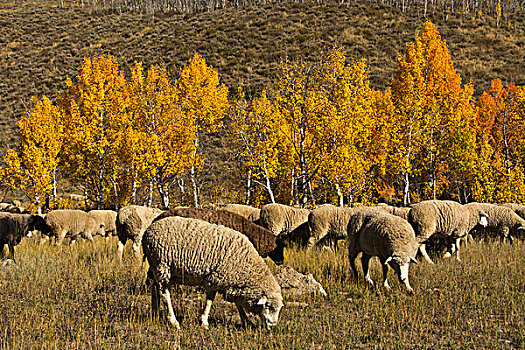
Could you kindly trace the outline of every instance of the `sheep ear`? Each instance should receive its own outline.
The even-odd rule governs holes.
[[[263,296],[257,303],[257,305],[263,306],[265,305],[267,301],[267,297],[265,296]]]
[[[391,260],[392,262],[392,256],[388,257],[384,263],[385,265],[389,263]]]
[[[418,261],[414,258],[410,258],[410,261],[415,264],[418,264]]]

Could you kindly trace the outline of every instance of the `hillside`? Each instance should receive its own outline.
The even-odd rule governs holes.
[[[350,57],[366,59],[370,68],[374,88],[384,89],[389,83],[395,69],[397,56],[403,54],[406,43],[412,41],[416,32],[421,30],[423,19],[380,4],[352,2],[344,5],[333,3],[321,5],[295,3],[263,5],[241,9],[232,8],[189,16],[175,15],[153,18],[136,13],[90,13],[79,8],[61,8],[52,2],[24,1],[3,1],[0,5],[0,45],[0,130],[4,147],[16,140],[15,124],[32,95],[54,97],[65,85],[65,79],[74,77],[84,57],[108,52],[116,56],[125,69],[135,60],[141,60],[146,64],[164,64],[175,74],[196,51],[203,55],[209,64],[218,69],[223,80],[230,88],[241,82],[256,90],[268,83],[280,62],[288,58],[299,56],[306,60],[314,58],[325,47],[339,42],[347,49]],[[443,36],[447,41],[456,66],[466,81],[472,78],[478,92],[487,87],[493,78],[500,78],[505,82],[525,83],[525,39],[523,33],[525,20],[513,21],[514,31],[498,28],[487,15],[482,20],[468,19],[450,19],[446,22],[433,18]]]

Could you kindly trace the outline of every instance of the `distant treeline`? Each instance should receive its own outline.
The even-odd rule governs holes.
[[[139,11],[149,13],[183,13],[188,14],[232,7],[241,7],[272,3],[293,2],[305,2],[303,0],[200,0],[55,0],[61,7],[76,6],[93,10],[134,11]],[[445,19],[451,14],[474,14],[478,16],[489,14],[496,16],[499,25],[500,19],[509,15],[522,14],[525,6],[525,2],[518,0],[395,0],[369,0],[399,8],[403,11],[415,11],[425,17],[430,14],[442,14]],[[316,4],[334,0],[315,0]],[[351,0],[340,0],[342,4]]]

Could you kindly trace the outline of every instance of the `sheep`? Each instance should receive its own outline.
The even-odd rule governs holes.
[[[433,264],[425,249],[425,245],[428,239],[432,236],[446,238],[450,246],[452,246],[452,252],[456,251],[456,259],[460,262],[459,249],[459,240],[464,237],[478,224],[486,226],[487,222],[487,215],[477,207],[466,207],[457,202],[446,200],[427,200],[412,205],[408,217],[408,221],[414,229],[420,248],[421,253],[427,262]]]
[[[260,216],[260,209],[251,206],[239,204],[228,204],[221,210],[223,210],[234,213],[240,215],[249,220],[255,223],[259,222]]]
[[[418,263],[415,259],[418,248],[418,243],[412,226],[405,220],[399,217],[374,208],[364,208],[359,210],[351,217],[347,229],[347,242],[350,266],[355,278],[357,279],[358,273],[355,264],[355,260],[360,252],[363,253],[361,259],[365,280],[369,285],[373,286],[374,284],[370,277],[369,268],[369,262],[372,256],[378,256],[382,266],[383,274],[383,285],[385,289],[390,289],[387,278],[388,272],[388,265],[390,265],[398,276],[400,282],[404,284],[407,293],[412,294],[413,290],[409,282],[408,276],[409,262]]]
[[[117,215],[116,224],[117,235],[119,239],[118,246],[118,256],[120,260],[122,260],[123,250],[128,239],[133,241],[132,247],[136,257],[140,256],[140,247],[142,236],[148,227],[157,216],[163,213],[160,209],[134,205],[130,205],[120,209]]]
[[[525,230],[525,220],[516,213],[511,207],[485,203],[470,203],[465,205],[465,207],[472,207],[477,208],[487,214],[487,223],[485,230],[498,233],[502,239],[508,239],[512,244],[513,240],[513,236],[521,236]]]
[[[525,219],[525,205],[513,203],[504,203],[506,204],[502,204],[502,206],[507,207],[513,210],[516,214]]]
[[[142,240],[143,251],[150,266],[150,272],[153,276],[152,297],[152,314],[157,317],[160,295],[168,311],[170,324],[178,329],[180,326],[175,317],[171,303],[169,288],[175,283],[186,285],[203,287],[206,293],[206,305],[201,316],[201,323],[204,328],[208,328],[208,316],[217,291],[222,293],[227,301],[235,302],[244,326],[249,322],[246,311],[258,314],[267,329],[277,324],[280,311],[283,305],[283,300],[278,282],[246,236],[229,228],[208,223],[200,220],[180,217],[166,217],[151,224],[144,234]]]
[[[167,211],[157,217],[154,221],[157,221],[165,217],[176,216],[198,219],[214,224],[228,227],[247,236],[258,252],[263,257],[270,257],[276,264],[281,265],[284,261],[284,250],[285,244],[281,239],[268,230],[255,224],[249,220],[237,214],[222,210],[217,210],[194,208],[180,208]]]
[[[28,235],[30,231],[38,230],[44,234],[49,234],[52,229],[48,226],[43,218],[37,215],[4,213],[0,213],[0,252],[4,251],[3,250],[6,243],[8,246],[11,257],[14,261],[14,247],[19,244],[22,238]]]
[[[407,207],[397,207],[388,205],[381,203],[376,206],[376,208],[384,211],[393,215],[399,216],[400,217],[406,220],[408,219],[408,214],[411,208]]]
[[[347,235],[347,227],[351,216],[356,212],[357,208],[345,208],[328,205],[323,205],[311,211],[308,216],[308,223],[310,230],[310,236],[308,242],[308,248],[312,248],[317,244],[324,242],[332,243],[332,245],[340,239],[345,239]]]
[[[116,224],[117,212],[112,210],[92,210],[87,213],[94,217],[100,222],[104,223],[105,229],[105,233],[106,237],[113,236],[111,235],[116,235]]]
[[[260,216],[260,225],[266,228],[272,232],[277,236],[281,234],[288,234],[303,223],[308,221],[308,216],[310,212],[308,209],[303,209],[295,208],[280,204],[273,203],[262,206]]]
[[[45,220],[51,229],[52,235],[55,236],[55,244],[59,246],[65,237],[70,237],[73,243],[78,235],[93,242],[93,236],[96,235],[105,236],[105,227],[103,223],[87,213],[81,210],[54,210],[46,214]]]

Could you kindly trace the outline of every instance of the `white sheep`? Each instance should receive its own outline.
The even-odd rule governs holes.
[[[467,207],[457,202],[446,200],[427,200],[412,205],[408,217],[408,221],[414,229],[418,241],[420,245],[420,250],[423,256],[429,263],[433,264],[425,249],[425,245],[428,239],[433,236],[437,238],[446,238],[448,245],[452,247],[451,252],[456,251],[456,258],[460,262],[459,249],[459,241],[464,237],[477,225],[487,226],[487,214],[481,211],[479,207]]]
[[[70,237],[73,243],[78,235],[93,242],[93,236],[96,235],[105,236],[105,225],[87,213],[81,210],[54,210],[46,214],[45,220],[56,240],[54,244],[59,245],[65,237]]]
[[[470,203],[465,205],[465,207],[472,207],[477,208],[487,214],[487,223],[485,230],[491,232],[495,232],[503,239],[508,239],[512,244],[513,240],[513,236],[521,236],[525,230],[525,220],[516,213],[511,207],[485,203]]]
[[[320,244],[326,242],[330,243],[335,247],[337,240],[347,238],[347,228],[350,218],[358,209],[356,208],[345,208],[328,205],[322,205],[311,211],[308,217],[308,223],[310,231],[310,236],[308,242],[308,247],[311,248],[317,244]]]
[[[302,224],[308,221],[308,216],[311,210],[305,209],[295,208],[281,204],[273,203],[262,206],[260,216],[260,225],[271,231],[276,235],[287,234],[291,233],[295,229]]]
[[[105,225],[105,233],[106,237],[113,236],[111,235],[116,235],[116,224],[117,212],[112,210],[92,210],[87,213],[89,214],[97,219],[97,220]]]
[[[222,293],[228,301],[235,302],[244,326],[249,322],[246,312],[257,313],[267,328],[276,325],[283,302],[280,287],[266,264],[246,236],[234,230],[195,219],[179,217],[167,217],[152,223],[142,237],[142,247],[149,264],[154,281],[152,288],[152,311],[155,316],[158,312],[159,295],[168,310],[170,325],[180,328],[179,324],[175,317],[171,302],[169,289],[174,283],[202,287],[206,290],[206,305],[201,317],[202,326],[207,328],[210,309],[217,292]]]
[[[143,235],[145,231],[156,217],[163,213],[160,209],[135,205],[129,205],[131,206],[126,206],[120,209],[117,215],[116,222],[117,235],[119,239],[118,246],[118,256],[120,260],[122,260],[123,252],[127,240],[132,240],[132,247],[134,252],[137,257],[140,255],[140,246]]]
[[[412,294],[413,290],[409,283],[408,274],[409,266],[410,262],[416,262],[415,257],[417,253],[418,247],[414,231],[410,224],[405,220],[399,217],[374,208],[364,208],[359,210],[352,216],[348,225],[348,232],[347,243],[349,254],[349,260],[352,271],[357,280],[358,273],[355,264],[355,260],[360,252],[363,253],[361,259],[364,276],[366,282],[373,286],[373,282],[369,273],[369,262],[372,256],[378,256],[382,266],[383,274],[383,286],[387,289],[391,289],[387,280],[388,270],[388,265],[390,265],[398,276],[400,282],[403,283],[408,293]]]

